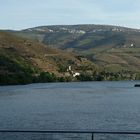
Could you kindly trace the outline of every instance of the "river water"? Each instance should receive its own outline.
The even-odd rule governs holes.
[[[111,131],[140,131],[140,88],[134,87],[134,84],[139,83],[138,81],[126,81],[122,82],[86,82],[64,83],[56,83],[36,84],[17,86],[0,86],[0,129],[3,130],[88,130]],[[0,133],[0,140],[25,140],[29,139],[36,140],[76,140],[86,140],[91,139],[89,135],[85,135],[73,134],[72,136],[68,135],[64,135],[56,134],[57,135],[47,134],[41,135],[39,136],[35,134],[30,135],[28,134],[10,134]],[[140,136],[126,136],[98,135],[94,137],[98,140],[122,140],[127,139],[139,140]]]

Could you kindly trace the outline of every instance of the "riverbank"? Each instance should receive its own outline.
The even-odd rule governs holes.
[[[105,72],[103,71],[101,72],[89,74],[87,73],[81,73],[80,75],[73,77],[72,75],[68,76],[63,76],[59,77],[52,73],[47,72],[43,72],[36,74],[31,73],[27,72],[25,72],[13,74],[12,73],[3,75],[1,73],[0,78],[0,85],[21,85],[35,83],[41,83],[64,82],[75,82],[92,81],[129,81],[140,80],[140,74],[138,73],[133,73],[125,71],[121,73],[119,72],[120,73]]]

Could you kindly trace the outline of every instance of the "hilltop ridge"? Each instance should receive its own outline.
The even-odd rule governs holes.
[[[43,26],[26,29],[18,32],[13,32],[19,36],[22,36],[47,45],[52,48],[58,48],[62,50],[64,50],[68,52],[72,52],[78,55],[83,55],[94,63],[95,63],[99,66],[104,68],[109,71],[117,71],[126,70],[135,71],[139,71],[140,67],[140,31],[139,29],[135,29],[117,26],[103,25],[93,25],[87,24],[89,25],[63,25]]]

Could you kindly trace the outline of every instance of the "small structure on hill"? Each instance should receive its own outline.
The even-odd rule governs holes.
[[[75,72],[74,74],[73,72],[73,77],[80,76],[80,73],[79,72]]]
[[[79,76],[80,76],[80,73],[78,72],[73,71],[71,66],[68,66],[67,71],[68,72],[74,77]]]
[[[129,46],[134,47],[134,44],[133,43]]]

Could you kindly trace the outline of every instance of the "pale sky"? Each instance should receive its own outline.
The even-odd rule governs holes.
[[[140,0],[0,0],[0,29],[23,29],[37,26],[48,25],[52,25],[83,24],[102,24],[113,25],[124,26],[134,28],[139,28],[140,30]]]

